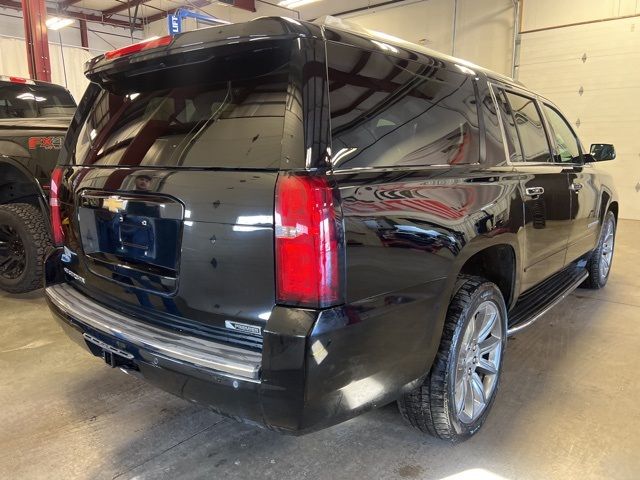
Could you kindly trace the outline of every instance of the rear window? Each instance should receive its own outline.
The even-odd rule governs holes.
[[[0,83],[0,119],[25,118],[71,117],[74,113],[76,105],[72,97],[66,90],[49,86],[5,83]]]
[[[267,74],[247,79],[207,83],[189,84],[190,79],[180,75],[174,75],[181,83],[156,90],[131,89],[128,93],[102,90],[91,107],[78,135],[75,146],[75,160],[77,164],[112,166],[207,167],[277,169],[280,165],[289,67],[285,64]]]
[[[333,164],[334,168],[341,169],[368,167],[451,165],[475,163],[479,161],[479,141],[478,118],[475,91],[471,76],[459,72],[434,59],[430,65],[401,59],[386,55],[337,44],[328,45]],[[382,43],[386,49],[396,48]]]

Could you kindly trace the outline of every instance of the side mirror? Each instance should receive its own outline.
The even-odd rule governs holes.
[[[590,152],[589,156],[592,160],[596,162],[603,161],[614,160],[616,157],[615,147],[611,144],[592,144],[590,148]]]

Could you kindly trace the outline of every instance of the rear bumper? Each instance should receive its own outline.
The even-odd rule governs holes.
[[[216,371],[227,375],[236,376],[248,381],[258,381],[261,362],[261,354],[256,352],[169,331],[135,319],[106,308],[78,291],[69,284],[63,283],[47,287],[45,292],[51,304],[64,318],[73,319],[75,323],[84,325],[106,336],[152,354],[156,358],[164,358],[190,364],[197,368]],[[90,341],[91,337],[85,337]]]
[[[262,352],[241,349],[157,327],[138,318],[129,317],[98,302],[74,288],[72,279],[65,278],[55,266],[56,254],[47,259],[46,297],[52,312],[70,338],[96,356],[104,358],[111,366],[138,373],[147,381],[169,392],[233,418],[286,433],[301,434],[339,423],[367,410],[395,400],[402,391],[414,387],[428,371],[439,343],[441,327],[435,313],[437,303],[429,292],[441,292],[442,285],[430,285],[426,294],[423,286],[399,295],[371,299],[362,304],[319,310],[275,307],[264,329]]]
[[[278,425],[266,424],[262,408],[260,371],[262,354],[256,352],[246,351],[190,337],[180,337],[177,333],[155,328],[111,310],[83,295],[70,285],[63,283],[46,287],[45,293],[51,312],[66,334],[75,342],[96,356],[104,358],[110,365],[141,376],[147,381],[162,389],[191,401],[208,407],[219,413],[247,422],[279,429]],[[296,424],[296,418],[291,418],[287,423],[291,425]],[[111,354],[110,358],[105,358],[105,351]],[[190,340],[194,341],[193,345],[188,345]]]

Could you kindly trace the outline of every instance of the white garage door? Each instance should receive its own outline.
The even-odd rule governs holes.
[[[640,219],[640,17],[631,18],[522,34],[522,39],[518,79],[526,85],[552,100],[562,109],[572,123],[578,126],[577,131],[588,150],[590,143],[614,143],[619,157],[614,161],[597,165],[613,174],[620,198],[620,217]]]

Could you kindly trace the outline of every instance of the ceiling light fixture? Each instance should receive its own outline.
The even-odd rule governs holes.
[[[51,17],[46,20],[46,25],[48,29],[53,30],[58,30],[68,26],[74,23],[74,20],[69,18]]]
[[[278,5],[286,8],[291,9],[297,8],[308,4],[313,3],[320,1],[321,0],[283,0],[278,3]]]

